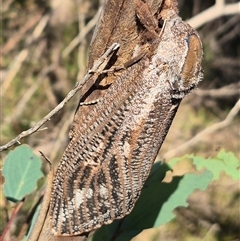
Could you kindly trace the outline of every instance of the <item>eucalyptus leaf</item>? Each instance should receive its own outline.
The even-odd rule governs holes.
[[[2,172],[5,179],[4,188],[4,194],[8,200],[15,202],[22,200],[27,194],[29,194],[36,188],[38,179],[43,176],[41,169],[41,159],[35,155],[31,148],[27,145],[22,145],[10,151],[4,163]]]

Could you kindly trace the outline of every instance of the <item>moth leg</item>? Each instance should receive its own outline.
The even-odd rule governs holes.
[[[135,11],[138,18],[142,25],[151,33],[156,36],[158,35],[157,33],[159,28],[158,27],[158,20],[154,16],[151,11],[148,4],[144,2],[141,0],[134,0]]]
[[[144,49],[142,50],[134,57],[125,63],[124,62],[124,67],[127,68],[131,66],[141,60],[147,53],[147,49]]]
[[[109,69],[103,70],[102,69],[101,74],[104,73],[112,73],[120,71],[124,69],[126,69],[139,61],[146,55],[147,51],[146,47],[145,49],[141,49],[141,50],[137,55],[133,57],[129,60],[122,64],[118,66],[114,66]]]
[[[129,60],[127,61],[123,64],[119,66],[115,66],[110,68],[111,69],[104,70],[100,73],[112,73],[117,72],[121,70],[126,69],[131,66],[133,65],[142,59],[147,53],[147,49],[143,49],[145,50],[142,50],[135,56]]]
[[[98,63],[96,62],[100,62],[99,66],[97,71],[93,71],[91,68],[88,72],[92,74],[98,74],[98,75],[102,73],[102,72],[106,67],[113,55],[116,54],[120,46],[119,44],[115,43],[109,48],[113,47],[112,48],[112,49],[107,50],[109,51],[108,55],[104,56],[102,56],[99,60],[95,61],[94,60],[94,65]]]

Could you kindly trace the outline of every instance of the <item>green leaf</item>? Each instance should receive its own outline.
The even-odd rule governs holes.
[[[231,152],[226,152],[225,150],[221,150],[217,155],[216,157],[207,159],[203,157],[199,156],[190,155],[186,155],[182,157],[172,159],[168,164],[172,167],[179,162],[180,162],[186,159],[189,159],[193,164],[196,168],[198,170],[206,169],[212,172],[213,174],[213,180],[217,180],[220,176],[220,175],[223,171],[225,174],[230,176],[233,180],[237,180],[240,179],[239,169],[240,167],[240,160]]]
[[[157,162],[152,166],[151,171],[147,180],[146,181],[144,185],[144,187],[146,187],[155,181],[160,182],[164,179],[167,172],[168,171],[172,171],[168,164],[164,163],[159,161],[160,162]]]
[[[188,204],[186,201],[189,196],[197,189],[204,191],[213,179],[213,175],[210,171],[206,170],[201,174],[188,173],[186,174],[182,177],[174,177],[172,181],[169,185],[174,185],[175,187],[178,183],[178,185],[176,189],[169,197],[167,201],[163,205],[153,226],[154,227],[158,227],[174,218],[173,210],[178,207],[181,206],[185,206],[185,208]],[[168,191],[167,184],[166,187],[164,191]]]
[[[186,157],[193,161],[193,164],[196,166],[197,170],[201,170],[203,168],[210,170],[213,174],[214,176],[214,180],[218,179],[221,173],[224,172],[228,175],[234,180],[238,180],[240,177],[239,172],[240,162],[235,155],[231,152],[226,152],[225,150],[221,150],[217,155],[215,158],[210,158],[206,159],[202,157],[198,157],[193,155],[187,155]]]
[[[125,229],[125,226],[128,225],[129,219],[126,220],[127,217],[130,217],[130,222],[134,221],[134,217],[132,217],[132,212],[131,214],[120,220],[116,220],[112,223],[109,225],[105,225],[98,229],[90,239],[92,241],[98,241],[107,240],[105,241],[111,240],[111,239],[118,231],[119,227],[121,228],[119,238],[113,240],[124,241],[128,241],[133,237],[137,235],[142,229],[137,227],[137,230],[134,224],[133,229],[129,228]],[[145,184],[143,189],[147,189],[151,187],[155,183],[161,183],[165,176],[166,172],[170,170],[168,165],[167,164],[158,162],[153,165],[150,175]],[[140,198],[136,204],[135,209],[134,207],[133,212],[138,206],[139,200],[140,200],[145,197],[141,194]],[[122,226],[124,223],[124,230],[122,230]],[[140,210],[143,212],[147,211],[144,209],[145,210]],[[148,195],[148,201],[150,201],[149,197]]]
[[[115,220],[112,224],[104,226],[97,231],[91,239],[92,241],[111,240],[113,236],[117,236],[113,239],[116,241],[128,241],[145,229],[159,226],[169,221],[174,218],[173,210],[177,207],[182,206],[188,206],[186,201],[189,195],[196,189],[205,190],[208,185],[211,181],[213,177],[212,173],[207,170],[200,174],[186,174],[183,176],[175,176],[170,183],[163,183],[161,182],[169,168],[167,164],[159,165],[160,164],[155,164],[146,184],[143,189],[140,197],[131,213],[123,219],[119,220]]]
[[[200,175],[194,174],[186,174],[183,176],[175,176],[170,183],[154,182],[149,186],[143,189],[141,196],[137,202],[135,207],[131,214],[126,217],[122,223],[121,228],[126,232],[132,232],[132,230],[138,230],[138,233],[145,229],[154,227],[158,227],[174,218],[173,210],[177,207],[182,206],[188,206],[186,201],[190,194],[196,189],[205,190],[208,185],[211,181],[213,176],[210,171],[206,171]]]
[[[25,145],[21,145],[9,153],[4,163],[3,168],[3,175],[5,179],[4,188],[4,194],[8,200],[15,202],[22,200],[22,198],[33,191],[36,187],[38,179],[43,176],[41,169],[41,159],[35,155],[29,146]]]
[[[38,218],[39,212],[40,214],[41,204],[39,204],[36,209],[32,219],[30,227],[26,237],[25,237],[27,241],[29,238],[31,233]]]

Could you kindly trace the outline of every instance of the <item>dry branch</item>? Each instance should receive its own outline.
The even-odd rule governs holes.
[[[26,59],[28,55],[30,50],[29,48],[32,43],[37,39],[38,39],[46,26],[50,18],[50,14],[45,14],[40,20],[38,24],[34,30],[31,36],[26,41],[26,47],[16,56],[14,60],[10,65],[9,69],[1,86],[2,93],[5,93],[8,88],[10,85],[13,79],[16,75],[20,69],[23,63]]]
[[[177,155],[177,153],[181,152],[188,149],[193,146],[204,140],[205,137],[221,129],[225,128],[230,125],[234,118],[238,113],[240,109],[240,99],[239,99],[223,121],[216,123],[205,129],[203,131],[199,133],[191,139],[178,147],[166,153],[165,153],[164,157],[165,159],[169,159]]]
[[[1,1],[1,8],[2,8],[1,12],[2,14],[9,10],[9,8],[14,1],[15,0],[6,0],[4,1],[5,2]]]
[[[38,88],[42,81],[46,78],[47,74],[55,69],[55,67],[54,65],[50,65],[50,66],[45,67],[39,74],[36,80],[32,86],[26,91],[24,95],[19,101],[15,109],[14,113],[6,118],[5,123],[8,124],[14,120],[12,119],[18,119],[19,117],[22,113],[28,102],[31,98],[32,96]]]
[[[73,49],[77,47],[77,46],[86,36],[96,24],[98,20],[101,11],[101,7],[95,15],[94,18],[89,21],[88,23],[81,31],[70,43],[63,51],[62,53],[62,57],[65,58],[73,51]]]
[[[59,153],[60,148],[61,150],[62,145],[62,141],[64,138],[64,137],[68,136],[69,127],[71,124],[73,119],[74,113],[73,111],[71,114],[64,115],[63,119],[61,120],[61,124],[60,129],[57,136],[56,141],[54,143],[53,148],[52,146],[51,151],[50,160],[55,160],[55,159]]]
[[[104,64],[106,60],[119,46],[117,43],[114,43],[95,63],[92,69],[88,71],[88,72],[81,81],[78,82],[75,86],[67,95],[65,99],[48,114],[31,128],[25,131],[24,131],[15,138],[6,144],[2,146],[0,146],[0,152],[7,149],[13,145],[17,143],[20,143],[20,140],[25,137],[30,135],[35,132],[48,121],[50,120],[52,116],[59,112],[66,104],[76,93],[77,91],[81,89],[83,85],[87,82],[94,73],[99,72],[102,68],[102,64]]]
[[[34,14],[31,19],[28,20],[21,28],[21,29],[12,36],[3,47],[2,49],[2,53],[5,54],[12,50],[21,39],[25,37],[26,32],[30,30],[41,18],[42,17],[42,13],[40,12],[41,13],[37,12],[39,13]]]
[[[206,90],[198,89],[194,91],[194,95],[196,95],[202,97],[222,98],[227,98],[238,95],[240,94],[240,83],[233,83],[235,84],[231,84],[218,89],[212,89]]]
[[[240,4],[240,2],[231,4],[226,4],[224,0],[216,0],[215,5],[200,13],[194,17],[189,20],[188,22],[191,26],[195,28],[199,28],[200,27],[208,22],[213,21],[213,20],[222,16],[228,15],[239,14]]]
[[[7,234],[10,230],[14,220],[15,219],[17,214],[22,206],[24,202],[23,200],[19,202],[13,211],[10,219],[1,236],[0,235],[0,239],[1,241],[4,240],[4,236],[5,238]]]

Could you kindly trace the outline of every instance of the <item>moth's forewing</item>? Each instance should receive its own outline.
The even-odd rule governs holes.
[[[108,1],[110,0],[104,2],[103,11],[94,32],[89,51],[88,68],[91,68],[93,65],[95,60],[99,58],[107,49],[112,43],[116,42],[120,44],[120,48],[117,54],[117,63],[114,64],[119,65],[125,62],[131,58],[134,47],[138,40],[137,24],[136,23],[134,6],[133,1],[124,0],[114,1]]]
[[[135,19],[135,13],[133,1],[125,0],[111,1],[113,0],[107,0],[104,4],[103,9],[94,32],[89,51],[87,70],[90,70],[94,64],[94,61],[101,57],[108,47],[115,42],[120,43],[120,48],[116,54],[112,58],[109,62],[107,67],[110,68],[114,66],[122,66],[126,61],[130,59],[135,45],[138,40],[138,36],[137,27]],[[80,102],[90,102],[101,98],[105,93],[111,83],[113,83],[119,73],[114,74],[112,73],[98,75],[95,76],[83,86],[82,92],[86,94],[80,100]],[[82,122],[91,110],[93,106],[89,105],[85,105],[81,106],[79,105],[76,112],[70,133],[70,138],[75,135],[76,130],[79,126],[78,123]]]
[[[100,83],[111,83],[103,93],[99,86],[92,89],[100,91],[100,99],[92,106],[80,106],[77,110],[73,125],[70,143],[65,151],[57,170],[53,185],[51,205],[51,212],[53,231],[55,235],[75,235],[90,231],[124,216],[130,212],[139,196],[144,183],[149,174],[152,165],[168,131],[181,100],[201,79],[201,60],[202,56],[201,43],[196,32],[177,15],[173,7],[163,6],[164,11],[160,12],[152,0],[149,6],[139,0],[126,0],[124,1],[107,1],[90,49],[89,68],[92,66],[94,59],[99,57],[111,43],[116,42],[120,43],[120,48],[115,57],[114,61],[110,63],[109,67],[127,62],[136,56],[136,52],[140,53],[138,61],[117,73],[109,74],[103,76]],[[154,28],[149,27],[147,23],[139,23],[134,10],[135,6],[140,6],[136,14],[149,13],[158,13],[154,16],[158,20],[158,16],[162,15],[163,20],[166,21],[165,27],[154,32]],[[105,30],[107,19],[111,30]],[[87,94],[94,96],[94,91]],[[148,32],[143,26],[148,26]],[[138,18],[143,20],[143,15]],[[155,35],[160,32],[160,37]],[[141,55],[141,50],[146,51]]]
[[[101,100],[95,105],[69,144],[62,158],[61,163],[57,170],[54,186],[52,203],[55,204],[52,210],[54,231],[59,235],[71,235],[78,234],[95,229],[116,219],[122,218],[131,211],[139,195],[145,181],[175,114],[180,100],[173,101],[170,93],[169,84],[164,81],[165,75],[160,75],[158,79],[146,79],[138,74],[141,69],[148,64],[148,60],[144,58],[137,65],[130,67],[129,72],[125,74],[112,85]]]
[[[120,0],[114,1],[106,0],[104,4],[103,9],[94,32],[89,51],[87,70],[91,69],[95,61],[115,42],[119,43],[120,47],[116,54],[112,58],[109,62],[107,68],[122,67],[129,61],[131,61],[134,51],[136,51],[135,47],[138,45],[140,46],[145,44],[141,35],[143,28],[137,19],[136,14],[134,0]],[[125,70],[124,70],[113,73],[109,72],[110,73],[99,75],[97,79],[95,76],[83,87],[81,93],[85,93],[84,97],[80,99],[81,103],[85,101],[87,103],[101,98],[109,87]],[[92,105],[79,105],[76,112],[70,133],[70,138],[75,135],[75,129],[77,129],[79,125],[92,108]],[[162,4],[162,0],[149,0],[149,7],[153,14],[157,15]]]

